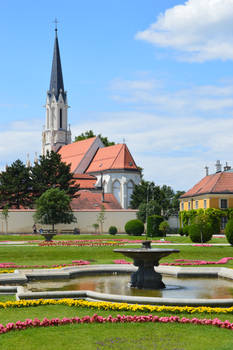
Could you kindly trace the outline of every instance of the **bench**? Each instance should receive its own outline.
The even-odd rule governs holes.
[[[61,230],[61,232],[59,233],[64,234],[80,234],[80,230],[77,228],[73,228],[75,229],[67,229]]]
[[[57,234],[57,230],[53,230],[55,231],[49,229],[40,229],[39,232],[39,233],[44,234],[50,233],[48,234],[54,233],[54,235]],[[40,230],[42,230],[42,232],[40,232]]]

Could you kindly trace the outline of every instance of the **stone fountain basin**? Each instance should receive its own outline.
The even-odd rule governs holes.
[[[118,295],[94,292],[89,290],[65,291],[30,292],[23,286],[30,281],[51,280],[57,281],[80,276],[91,275],[105,273],[130,273],[136,271],[136,267],[129,265],[96,265],[75,267],[67,267],[57,270],[48,269],[46,270],[27,270],[9,274],[4,274],[0,275],[0,292],[8,294],[11,293],[16,294],[16,300],[33,299],[49,299],[72,298],[84,299],[94,301],[103,301],[138,304],[165,305],[182,305],[199,306],[203,305],[210,306],[218,306],[222,307],[233,306],[233,299],[196,299],[188,298],[184,299],[174,298],[165,298]],[[225,278],[231,280],[233,285],[233,269],[222,267],[182,267],[160,266],[155,269],[160,273],[177,277],[177,283],[179,283],[179,277],[183,278],[188,277]]]
[[[119,249],[114,249],[114,252],[123,254],[123,255],[133,259],[133,264],[138,267],[137,271],[131,274],[131,280],[130,285],[132,288],[147,289],[153,289],[151,290],[161,289],[166,287],[162,280],[162,276],[159,272],[155,271],[154,266],[158,266],[160,259],[169,255],[173,253],[179,253],[180,251],[176,249],[168,249],[154,248],[150,248],[151,241],[142,241],[143,247],[141,248],[127,249],[123,248]],[[149,246],[145,246],[146,243]]]
[[[114,252],[121,253],[126,256],[134,260],[135,262],[141,260],[148,264],[149,263],[154,265],[152,266],[157,266],[160,259],[169,255],[173,253],[179,253],[180,251],[181,250],[173,249],[165,249],[153,248],[149,249],[141,248],[128,249],[122,248],[120,249],[114,249]],[[138,265],[133,264],[137,267]]]

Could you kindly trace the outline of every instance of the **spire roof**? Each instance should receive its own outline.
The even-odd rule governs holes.
[[[64,88],[62,70],[60,56],[59,46],[57,34],[57,28],[55,28],[55,38],[53,56],[52,66],[50,82],[50,86],[48,94],[50,95],[50,96],[54,94],[57,100],[61,89],[62,91],[62,95],[65,102],[66,98],[66,95],[64,91]]]

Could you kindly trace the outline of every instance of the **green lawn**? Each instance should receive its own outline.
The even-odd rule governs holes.
[[[59,234],[54,236],[54,240],[83,240],[106,239],[112,240],[117,239],[140,240],[145,240],[146,236],[132,236],[125,234],[118,235],[100,234],[91,234],[71,235],[67,234],[65,235]],[[0,234],[0,244],[2,240],[3,241],[26,241],[41,240],[45,239],[38,234],[34,235],[16,234]],[[192,243],[189,237],[183,236],[169,236],[164,239],[173,243]],[[213,238],[207,243],[228,243],[225,237],[218,237],[217,238]],[[161,239],[161,237],[153,237],[153,240],[157,240]]]
[[[47,265],[71,263],[74,260],[80,260],[78,259],[88,260],[93,264],[104,264],[113,263],[114,260],[119,259],[124,259],[130,261],[130,259],[125,258],[122,254],[113,252],[114,247],[49,247],[27,246],[0,246],[0,262],[13,262],[17,264],[36,265]],[[216,261],[224,257],[233,257],[233,246],[218,246],[206,247],[184,246],[175,245],[171,247],[180,250],[180,253],[176,253],[162,259],[161,262],[171,262],[175,259],[195,259]],[[233,267],[233,259],[226,264],[220,266]],[[166,248],[172,248],[164,244],[157,247]],[[133,248],[138,247],[134,245]]]
[[[39,328],[20,331],[14,331],[8,334],[1,335],[1,348],[5,350],[12,350],[17,343],[17,349],[31,350],[44,349],[56,350],[63,349],[124,349],[147,349],[176,350],[180,349],[191,350],[200,349],[200,338],[201,340],[201,349],[206,350],[230,350],[232,347],[232,331],[211,326],[192,325],[182,324],[157,324],[147,323],[145,324],[94,324],[68,325],[57,327]],[[106,317],[109,315],[115,316],[124,313],[117,311],[99,311],[82,308],[71,307],[60,305],[55,306],[42,306],[18,309],[0,309],[0,322],[3,324],[20,320],[39,318],[41,320],[45,317],[49,318],[58,317],[60,318],[77,316],[81,317],[87,315],[91,316],[95,313]],[[203,318],[213,318],[217,317],[223,321],[227,319],[233,323],[233,315],[217,314],[205,315],[207,314],[180,314],[179,316]],[[159,313],[159,316],[169,316],[165,313]],[[124,312],[125,315],[134,313],[131,312]],[[133,314],[142,314],[137,312]]]

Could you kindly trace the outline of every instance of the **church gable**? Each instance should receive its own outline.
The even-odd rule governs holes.
[[[105,170],[111,170],[116,169],[120,170],[125,169],[129,170],[129,169],[138,171],[138,169],[126,145],[124,144],[118,144],[111,146],[102,148],[98,150],[95,156],[86,171],[88,173],[92,173],[99,172]]]
[[[99,137],[94,137],[92,138],[87,139],[80,141],[74,142],[68,145],[62,147],[58,152],[61,156],[62,160],[63,161],[68,164],[71,164],[71,171],[76,174],[78,173],[80,174],[84,173],[97,151],[100,147],[104,147]]]

